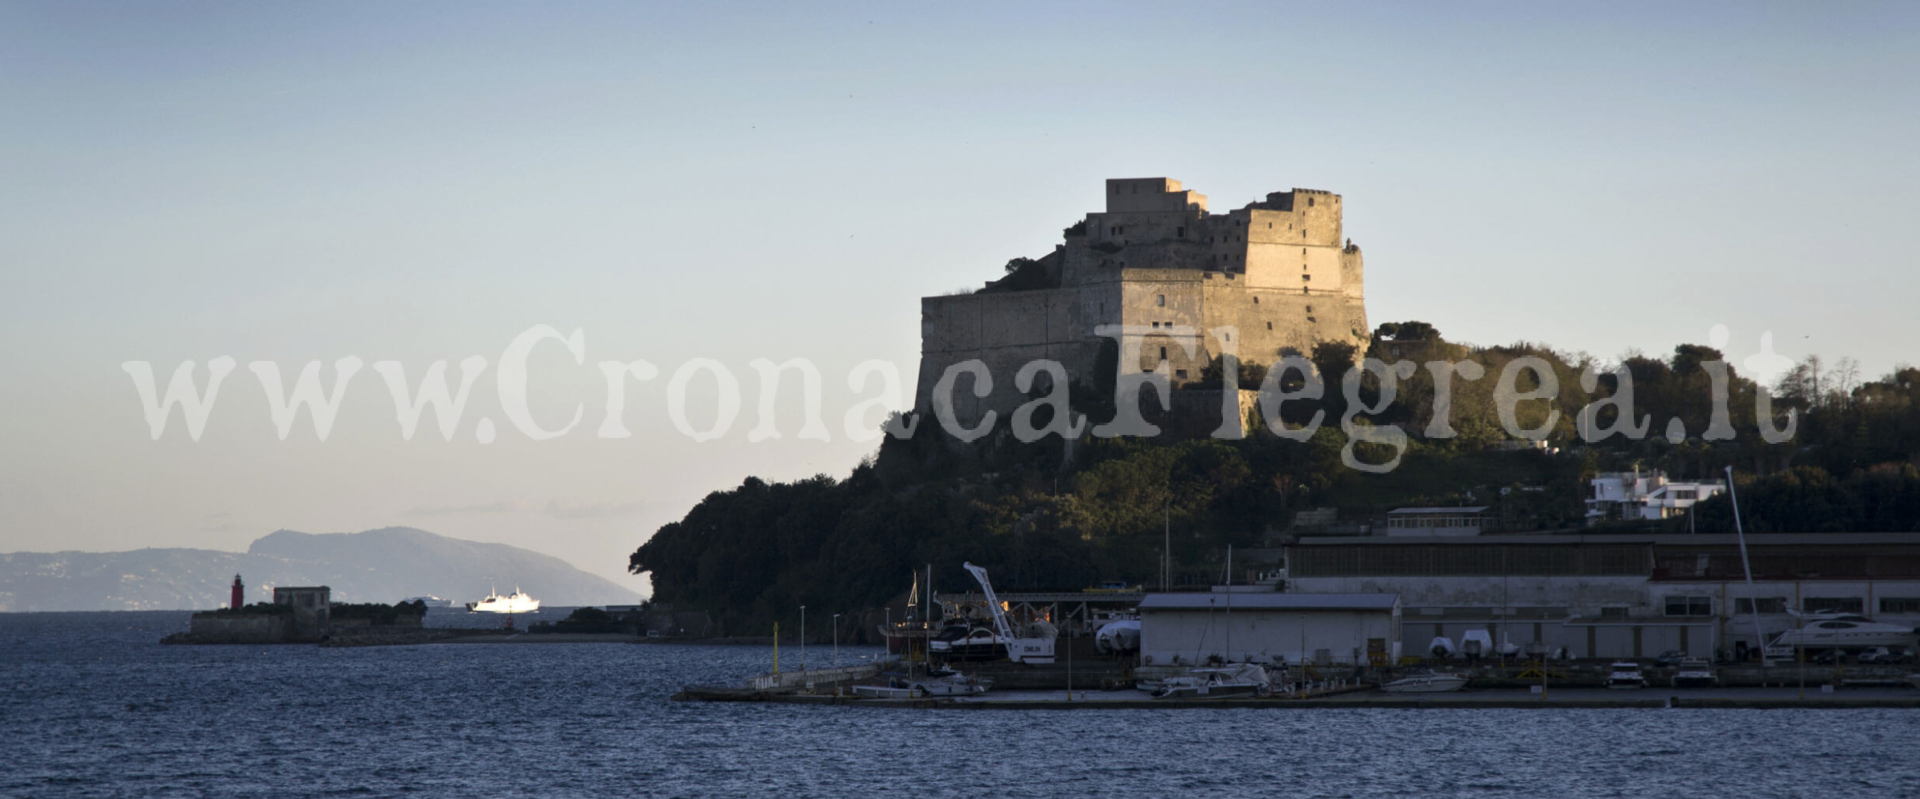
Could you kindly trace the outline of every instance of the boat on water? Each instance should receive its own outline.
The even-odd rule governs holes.
[[[1675,688],[1708,688],[1717,686],[1717,676],[1709,662],[1703,659],[1686,659],[1681,661],[1672,682]]]
[[[469,603],[465,606],[471,612],[504,613],[528,613],[537,611],[540,606],[540,601],[528,595],[516,587],[515,593],[503,597],[492,590],[486,598],[474,603]]]
[[[856,685],[852,688],[854,695],[867,698],[900,699],[976,695],[984,693],[991,687],[992,680],[968,675],[953,670],[940,670],[918,678],[892,673],[886,685]]]
[[[431,595],[417,596],[411,597],[401,600],[401,604],[409,604],[419,602],[429,608],[449,608],[454,606],[454,602],[450,599],[446,599]]]
[[[1468,677],[1462,674],[1446,673],[1438,673],[1428,670],[1420,670],[1381,685],[1380,690],[1386,693],[1434,693],[1458,691],[1463,689],[1468,681]]]
[[[1272,692],[1270,678],[1262,666],[1255,664],[1239,664],[1226,667],[1193,669],[1184,675],[1166,678],[1151,694],[1155,699],[1219,699],[1250,696],[1269,696]]]
[[[1800,627],[1785,631],[1767,645],[1768,657],[1783,658],[1793,657],[1794,649],[1817,651],[1833,650],[1860,651],[1875,647],[1902,648],[1914,646],[1920,639],[1915,628],[1894,624],[1879,623],[1866,616],[1841,613],[1802,614]]]
[[[1647,687],[1648,682],[1638,663],[1626,661],[1612,663],[1606,683],[1607,687],[1613,689],[1635,689]]]

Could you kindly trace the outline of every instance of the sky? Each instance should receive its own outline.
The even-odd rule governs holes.
[[[624,567],[631,549],[704,497],[744,479],[844,475],[875,445],[848,437],[840,416],[879,389],[847,386],[856,363],[892,362],[911,397],[918,346],[917,299],[994,279],[1010,257],[1048,253],[1066,226],[1101,207],[1104,178],[1172,176],[1223,211],[1296,186],[1343,194],[1346,233],[1366,250],[1369,318],[1430,321],[1451,340],[1492,345],[1527,340],[1607,358],[1703,342],[1722,324],[1736,369],[1768,332],[1781,356],[1856,357],[1868,378],[1917,360],[1920,8],[1909,4],[965,4],[339,4],[0,2],[0,552],[187,547],[237,550],[276,528],[335,533],[397,525],[541,550],[645,592]],[[374,362],[397,361],[413,385],[433,361],[487,360],[450,442],[428,414],[408,440]],[[323,442],[304,412],[282,440],[252,362],[274,362],[285,376],[352,356],[363,361]],[[125,361],[149,362],[162,390],[177,366],[236,359],[196,441],[177,412],[155,440]],[[669,378],[695,358],[716,361],[739,380],[743,409],[725,436],[695,442],[667,414]],[[804,411],[789,393],[775,408],[780,439],[754,441],[761,360],[809,359],[821,372],[828,441],[798,439]],[[550,339],[529,355],[529,414],[546,431],[583,416],[568,433],[537,441],[510,423],[493,380],[508,344],[539,324],[582,337],[583,364]],[[625,382],[624,439],[600,438],[608,385],[597,363],[646,359],[659,377]],[[717,384],[709,371],[685,384],[691,427],[715,420]]]

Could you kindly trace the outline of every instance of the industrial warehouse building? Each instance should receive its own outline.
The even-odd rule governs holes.
[[[1277,593],[1270,586],[1220,587],[1211,592],[1149,594],[1139,603],[1142,666],[1189,665],[1232,662],[1299,664],[1304,660],[1318,665],[1392,662],[1399,657],[1401,620],[1398,596],[1379,593]]]
[[[1839,611],[1866,614],[1889,624],[1920,625],[1920,533],[1826,534],[1758,534],[1746,536],[1756,589],[1748,593],[1736,536],[1727,534],[1671,535],[1496,535],[1419,537],[1307,537],[1286,549],[1287,592],[1304,596],[1396,595],[1403,606],[1399,616],[1409,655],[1422,654],[1434,636],[1460,641],[1467,630],[1487,630],[1495,642],[1526,646],[1536,642],[1578,658],[1650,657],[1675,648],[1699,656],[1736,653],[1754,645],[1754,609],[1766,639],[1797,625],[1793,612]]]

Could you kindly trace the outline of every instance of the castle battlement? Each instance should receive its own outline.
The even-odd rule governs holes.
[[[1103,324],[1143,328],[1137,362],[1120,362],[1119,373],[1156,372],[1177,385],[1194,381],[1212,360],[1230,351],[1246,362],[1269,363],[1289,354],[1306,354],[1325,340],[1361,344],[1367,334],[1360,249],[1344,236],[1341,196],[1324,190],[1295,188],[1223,213],[1209,213],[1206,197],[1169,178],[1124,178],[1105,181],[1105,210],[1087,213],[1052,251],[972,294],[922,298],[922,355],[915,409],[927,411],[932,388],[951,365],[979,358],[995,376],[992,393],[977,400],[967,389],[956,393],[956,411],[965,419],[992,409],[1006,413],[1026,399],[1013,388],[1013,377],[1029,360],[1046,359],[1062,362],[1072,379],[1090,379],[1102,348],[1115,346],[1094,331]],[[1209,332],[1222,328],[1235,329],[1232,341]]]

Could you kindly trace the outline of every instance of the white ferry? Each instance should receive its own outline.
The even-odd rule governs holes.
[[[471,612],[504,613],[530,613],[538,610],[540,602],[517,588],[512,595],[502,596],[493,591],[484,599],[476,603],[469,603],[465,606]]]

